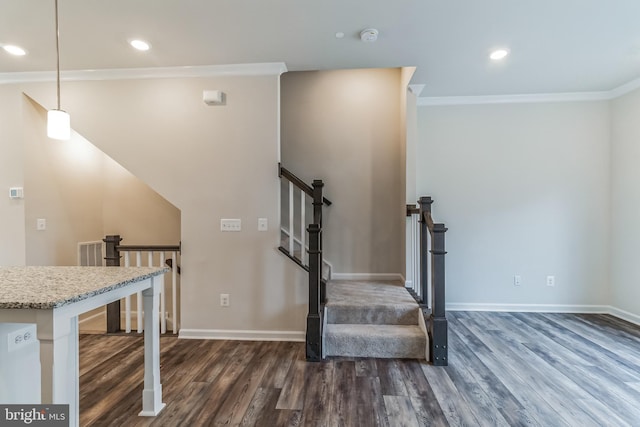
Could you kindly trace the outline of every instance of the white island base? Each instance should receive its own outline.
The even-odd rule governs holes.
[[[164,268],[74,267],[0,267],[0,323],[36,323],[37,337],[40,343],[41,380],[41,404],[69,404],[69,426],[79,426],[79,390],[78,315],[140,291],[143,296],[144,320],[144,384],[141,416],[156,416],[164,407],[160,377],[159,321],[159,294],[163,288]],[[23,402],[27,404],[34,404],[39,402]]]

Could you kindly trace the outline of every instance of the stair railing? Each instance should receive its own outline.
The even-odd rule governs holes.
[[[407,277],[407,283],[409,290],[420,305],[423,312],[429,312],[428,329],[430,349],[429,353],[430,363],[439,366],[448,366],[448,323],[446,318],[445,303],[445,236],[447,229],[443,223],[434,223],[432,216],[431,207],[433,201],[431,197],[420,197],[417,207],[407,205],[407,215],[411,220],[411,229],[410,240],[411,248],[409,255]]]
[[[306,359],[310,361],[322,361],[322,333],[323,323],[322,318],[323,308],[326,298],[326,283],[323,279],[322,234],[322,211],[324,205],[331,205],[330,201],[323,196],[323,190],[324,184],[322,180],[314,180],[311,187],[291,172],[279,164],[279,175],[288,185],[288,216],[287,221],[281,220],[281,230],[288,238],[286,245],[280,244],[279,250],[308,272],[309,284],[309,308],[307,317],[306,340]],[[308,200],[308,196],[311,200],[312,210],[312,219],[308,221],[306,207]],[[296,211],[296,192],[299,198],[299,209]],[[288,226],[287,231],[282,222],[286,222]],[[300,222],[296,227],[296,218]],[[296,239],[296,228],[299,232]],[[297,252],[296,247],[300,248]]]
[[[177,306],[178,291],[179,257],[181,249],[180,245],[120,245],[122,238],[118,235],[109,235],[104,238],[106,256],[105,260],[106,266],[122,266],[126,267],[135,266],[139,267],[146,266],[167,266],[171,267],[170,280],[165,280],[165,289],[161,290],[160,297],[160,324],[161,333],[167,333],[167,322],[171,321],[172,334],[177,334],[179,329],[178,311]],[[107,305],[107,333],[113,333],[122,332],[121,323],[121,301],[119,300]],[[125,325],[124,332],[128,333],[132,332],[132,320],[131,299],[128,295],[124,300],[124,311]],[[141,320],[143,311],[141,291],[136,296],[136,318]],[[171,310],[167,311],[165,295],[170,292],[171,298]],[[137,321],[137,332],[143,332],[143,322]],[[145,254],[147,261],[143,262],[143,254]],[[133,263],[132,257],[136,257]]]

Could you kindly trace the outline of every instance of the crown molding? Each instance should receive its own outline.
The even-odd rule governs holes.
[[[551,94],[525,94],[503,95],[471,96],[431,97],[420,97],[417,101],[417,106],[442,106],[465,105],[494,104],[533,103],[562,102],[572,102],[599,101],[611,99],[610,92],[604,91],[602,92],[553,93]]]
[[[251,76],[278,75],[287,72],[286,64],[281,62],[273,63],[234,64],[224,65],[194,66],[140,68],[61,71],[61,81],[118,80],[137,79],[170,78],[214,77],[223,76]],[[56,72],[43,71],[45,72],[32,72],[0,73],[0,84],[7,84],[56,81]]]
[[[486,96],[461,96],[439,97],[419,97],[417,100],[417,106],[442,106],[465,105],[492,104],[533,103],[556,102],[576,102],[595,101],[612,100],[629,93],[640,88],[640,77],[608,91],[561,93],[539,94],[490,95]]]
[[[426,85],[424,84],[412,84],[408,85],[408,87],[411,92],[418,97],[419,97]]]
[[[633,91],[640,88],[640,77],[617,87],[610,91],[611,95],[611,99],[617,98]]]

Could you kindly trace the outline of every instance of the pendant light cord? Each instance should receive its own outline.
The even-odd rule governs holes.
[[[55,16],[56,38],[56,47],[57,69],[57,108],[59,111],[61,106],[60,99],[60,59],[59,38],[59,34],[58,11],[58,0],[55,0]]]

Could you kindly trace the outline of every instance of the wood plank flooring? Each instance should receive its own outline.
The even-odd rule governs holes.
[[[607,315],[464,312],[449,312],[449,367],[434,367],[416,360],[335,358],[323,363],[311,363],[304,361],[304,343],[182,340],[172,337],[161,337],[161,371],[166,409],[156,418],[137,417],[141,407],[143,352],[141,337],[84,335],[80,339],[80,401],[82,426],[275,426],[361,427],[387,426],[640,426],[640,328]]]

